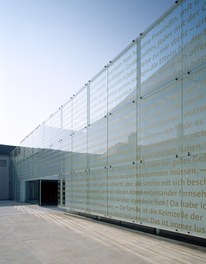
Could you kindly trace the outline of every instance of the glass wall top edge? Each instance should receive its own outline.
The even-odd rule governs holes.
[[[46,120],[42,122],[39,126],[44,125],[49,119],[50,121],[50,117],[51,118],[60,111],[63,107],[63,105],[61,105],[58,109],[49,116]],[[35,130],[31,131],[34,132],[34,131]]]
[[[151,30],[165,17],[170,13],[176,8],[178,8],[176,7],[184,2],[184,0],[178,0],[180,1],[175,1],[175,3],[170,7],[158,18],[149,26],[142,32],[141,31],[140,36],[139,36],[134,40],[137,41],[143,37]]]
[[[108,68],[117,60],[128,50],[133,46],[135,45],[137,40],[139,39],[137,38],[138,39],[134,40],[125,48],[116,56],[104,66],[105,67],[101,69],[103,70],[100,70],[92,79],[91,78],[89,82],[92,82],[93,81],[102,73]]]
[[[26,140],[31,134],[32,136],[32,133],[38,129],[40,127],[41,127],[44,122],[40,124],[31,131],[25,138],[20,141],[20,145],[22,144],[24,140]],[[19,146],[21,147],[23,146]]]
[[[169,8],[169,9],[165,11],[163,15],[162,15],[157,19],[145,30],[136,38],[128,45],[116,56],[108,63],[91,79],[90,78],[89,82],[95,81],[94,80],[111,65],[117,60],[128,50],[134,45],[148,32],[160,21],[167,15],[175,9],[177,5],[182,3],[183,1],[184,0],[180,0],[175,2],[178,2],[174,4]]]
[[[86,83],[83,87],[74,94],[71,96],[70,95],[70,99],[66,101],[63,105],[59,106],[63,109],[65,106],[66,108],[66,104],[67,105],[81,92],[83,92],[81,91],[88,87],[88,83]]]

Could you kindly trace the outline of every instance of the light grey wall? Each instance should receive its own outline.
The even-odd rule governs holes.
[[[0,155],[0,200],[4,200],[9,199],[9,158],[8,156],[4,156]]]

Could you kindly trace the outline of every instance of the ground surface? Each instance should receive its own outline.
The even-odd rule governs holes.
[[[206,263],[206,248],[175,241],[123,228],[117,226],[69,215],[65,215],[63,211],[57,210],[53,207],[48,208],[32,205],[20,204],[6,201],[0,203],[0,264],[65,264],[92,264],[96,263],[100,264],[104,263],[109,264],[143,264],[148,263],[157,264],[167,263],[184,264],[188,263],[201,264]]]

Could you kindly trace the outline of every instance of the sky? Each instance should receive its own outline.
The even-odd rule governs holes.
[[[174,4],[174,0],[0,0],[0,144],[17,145],[33,130],[44,121],[80,89],[111,60],[115,57],[167,10]]]

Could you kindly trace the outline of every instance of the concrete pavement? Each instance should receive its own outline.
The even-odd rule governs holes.
[[[84,264],[104,263],[109,264],[147,264],[164,264],[168,263],[183,264],[206,264],[206,248],[147,234],[141,232],[80,217],[65,214],[62,210],[57,210],[53,207],[46,208],[33,205],[21,204],[9,201],[0,201],[0,264]]]

